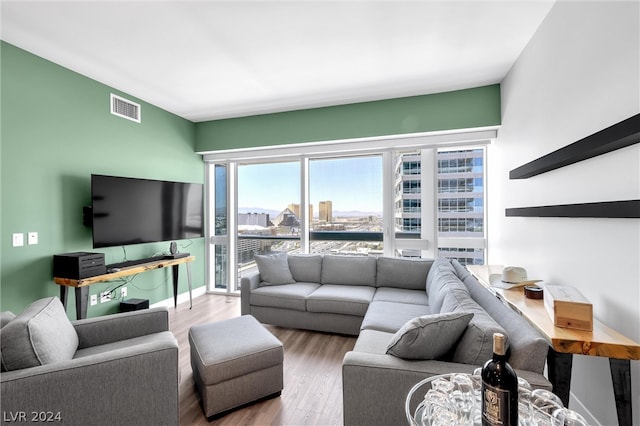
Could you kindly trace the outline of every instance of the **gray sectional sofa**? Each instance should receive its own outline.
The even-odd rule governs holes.
[[[488,291],[458,262],[442,258],[434,261],[381,257],[366,257],[276,254],[256,257],[260,272],[241,278],[241,311],[243,315],[251,314],[261,322],[280,326],[346,334],[358,336],[354,349],[345,355],[343,363],[343,408],[345,425],[396,425],[405,423],[404,412],[405,397],[412,386],[426,377],[451,372],[471,372],[491,357],[493,332],[501,332],[507,336],[509,360],[519,376],[528,380],[533,387],[551,389],[551,384],[543,375],[549,344],[527,322]]]

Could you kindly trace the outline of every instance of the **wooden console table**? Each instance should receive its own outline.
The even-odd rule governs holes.
[[[507,290],[490,286],[490,274],[501,274],[504,268],[499,265],[468,265],[467,269],[477,278],[479,282],[500,299],[530,322],[550,344],[547,362],[549,379],[553,385],[554,391],[567,407],[569,398],[573,354],[605,357],[609,358],[619,425],[632,425],[632,409],[630,360],[640,360],[640,344],[613,330],[594,318],[592,332],[556,327],[544,306],[544,300],[525,299],[523,287]]]
[[[190,307],[192,306],[192,288],[190,262],[195,261],[195,256],[181,257],[183,258],[157,260],[121,268],[116,272],[109,273],[102,275],[76,280],[67,278],[54,277],[54,283],[60,285],[60,298],[66,309],[67,303],[69,287],[75,287],[76,311],[77,320],[86,318],[89,294],[88,287],[93,284],[110,281],[116,279],[149,271],[168,267],[172,267],[173,283],[174,306],[177,306],[178,286],[178,266],[184,263],[187,269],[187,273],[189,293]]]

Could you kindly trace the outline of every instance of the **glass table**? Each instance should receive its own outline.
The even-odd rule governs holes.
[[[413,426],[474,426],[482,424],[481,405],[481,392],[482,384],[478,368],[473,374],[459,373],[452,373],[433,376],[420,381],[409,390],[405,402],[405,413],[408,425]],[[548,390],[540,389],[533,390],[526,380],[519,378],[519,399],[518,404],[519,426],[588,426],[587,421],[579,414],[565,407],[559,397]]]

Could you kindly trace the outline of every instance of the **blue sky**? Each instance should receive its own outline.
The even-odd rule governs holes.
[[[318,201],[332,200],[334,211],[345,211],[356,210],[368,212],[382,212],[382,156],[369,156],[367,157],[354,157],[339,159],[311,160],[309,168],[310,176],[310,200],[313,205],[315,216],[318,212]],[[297,162],[248,165],[238,166],[238,207],[262,208],[281,211],[291,203],[300,203],[300,166]]]

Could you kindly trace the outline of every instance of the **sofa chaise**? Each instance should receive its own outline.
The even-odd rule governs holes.
[[[551,389],[551,384],[543,375],[549,344],[531,325],[487,290],[458,261],[446,259],[419,260],[385,257],[276,254],[256,257],[259,271],[241,279],[241,314],[252,315],[261,322],[285,327],[298,328],[358,336],[354,349],[346,354],[342,363],[344,425],[396,425],[405,423],[404,402],[410,388],[424,378],[440,374],[456,372],[471,373],[492,356],[492,334],[499,331],[507,336],[509,361],[519,376],[527,380],[535,388]]]

